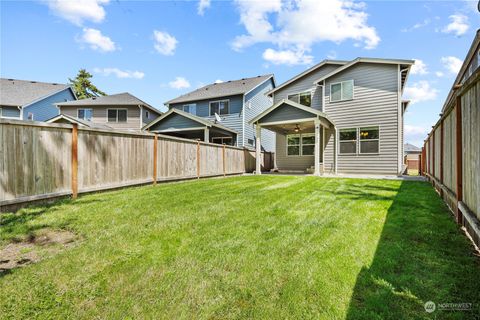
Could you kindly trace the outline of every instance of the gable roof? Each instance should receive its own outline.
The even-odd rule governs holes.
[[[107,106],[128,105],[143,106],[157,113],[162,114],[159,110],[155,108],[138,98],[127,92],[122,93],[89,98],[74,101],[62,102],[56,104],[59,106]]]
[[[305,111],[312,114],[312,116],[318,116],[325,119],[333,125],[334,125],[334,122],[330,119],[326,113],[320,111],[313,108],[309,107],[303,105],[287,99],[283,99],[278,102],[255,117],[251,120],[248,123],[253,124],[258,121],[265,116],[282,105],[287,104],[298,109]]]
[[[414,60],[394,59],[372,58],[359,57],[338,68],[326,75],[314,81],[314,84],[317,84],[322,81],[336,74],[361,62],[366,63],[392,64],[399,65],[405,65],[409,67],[414,64]],[[406,80],[406,74],[404,80],[402,77],[402,85]]]
[[[231,96],[248,93],[262,83],[271,78],[274,82],[273,74],[259,76],[248,78],[243,78],[239,80],[228,81],[219,83],[213,83],[200,88],[165,102],[165,105],[177,103],[194,102],[194,101]]]
[[[404,146],[404,152],[421,152],[421,148],[417,147],[416,146],[409,143],[406,143]]]
[[[342,66],[349,62],[348,61],[340,60],[331,60],[327,59],[322,61],[301,73],[290,79],[278,86],[268,92],[267,91],[267,95],[271,95],[272,94],[276,91],[288,85],[318,69],[326,64],[332,64]]]
[[[113,128],[109,126],[104,124],[101,124],[85,120],[75,117],[70,116],[65,114],[60,114],[56,116],[45,121],[45,122],[50,123],[54,123],[62,119],[74,124],[78,124],[86,127],[102,129],[111,129]]]
[[[208,120],[178,109],[174,108],[172,108],[167,112],[163,114],[159,117],[153,121],[143,127],[142,130],[146,130],[162,120],[166,118],[172,114],[175,113],[197,122],[205,126],[210,127],[214,127],[237,134],[238,133],[234,130]]]
[[[71,87],[66,84],[51,83],[23,80],[0,78],[0,105],[21,107],[32,103],[43,98],[44,98]]]

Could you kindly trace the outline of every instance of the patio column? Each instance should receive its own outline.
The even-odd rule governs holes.
[[[204,142],[207,142],[208,144],[209,140],[209,128],[207,127],[205,127],[204,132]]]
[[[256,174],[259,175],[261,174],[261,132],[261,128],[259,124],[257,122],[256,127]]]
[[[318,176],[319,174],[320,176],[320,121],[318,118],[314,120],[315,130],[315,138],[314,157],[314,162],[315,160],[314,167],[314,175]]]

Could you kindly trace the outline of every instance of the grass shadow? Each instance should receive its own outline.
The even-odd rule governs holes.
[[[479,293],[480,283],[480,260],[473,255],[473,248],[467,239],[461,233],[448,212],[446,207],[430,185],[423,182],[402,182],[391,206],[388,211],[381,235],[371,264],[362,268],[358,275],[348,309],[347,319],[401,319],[424,318],[458,319],[473,318],[480,314],[480,297]],[[462,311],[437,310],[432,313],[426,313],[424,306],[427,301],[432,301],[437,304],[446,303],[472,303],[472,310]]]

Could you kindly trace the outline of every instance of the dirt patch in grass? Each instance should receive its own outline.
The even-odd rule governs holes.
[[[16,268],[25,266],[29,264],[37,262],[46,257],[55,254],[68,247],[73,245],[78,238],[74,233],[66,230],[61,230],[41,229],[34,234],[30,234],[24,239],[18,240],[7,245],[4,248],[0,249],[0,276],[5,273],[7,273],[11,270]]]

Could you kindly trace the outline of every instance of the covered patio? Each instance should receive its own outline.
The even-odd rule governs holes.
[[[276,133],[276,169],[281,170],[287,168],[300,170],[284,170],[287,171],[302,171],[319,175],[323,174],[324,170],[324,165],[325,149],[327,145],[327,139],[333,139],[337,136],[335,126],[325,113],[289,100],[284,99],[273,105],[262,113],[250,121],[256,128],[256,147],[257,159],[260,159],[259,155],[261,151],[261,129],[267,129]],[[337,161],[336,148],[333,148],[333,158],[334,171],[336,174]],[[260,162],[256,161],[256,174],[261,174],[260,166]],[[329,144],[335,146],[335,142]]]
[[[237,132],[231,129],[219,124],[180,110],[172,108],[161,116],[143,128],[143,129],[151,132],[174,136],[188,139],[199,140],[207,142],[236,146]]]

